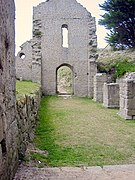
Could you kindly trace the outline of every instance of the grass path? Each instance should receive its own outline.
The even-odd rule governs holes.
[[[117,114],[118,110],[106,109],[101,104],[93,102],[93,101],[87,98],[79,98],[75,97],[71,98],[56,97],[50,96],[52,97],[45,97],[42,99],[41,106],[39,112],[39,119],[38,126],[36,132],[36,137],[34,142],[36,146],[42,150],[48,150],[48,157],[35,153],[32,154],[32,158],[39,160],[44,163],[51,166],[80,166],[84,165],[89,166],[98,165],[102,166],[105,165],[120,164],[135,163],[135,120],[127,121],[121,118]]]
[[[30,81],[21,81],[17,80],[16,83],[16,91],[17,97],[18,97],[22,95],[30,95],[35,94],[36,91],[38,91],[41,85],[37,83],[34,83]]]

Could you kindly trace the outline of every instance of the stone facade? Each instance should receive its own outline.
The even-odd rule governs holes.
[[[124,78],[122,80],[121,78],[120,85],[120,110],[119,112],[120,116],[126,119],[135,119],[135,72],[127,74],[126,74]]]
[[[104,83],[103,90],[103,103],[104,107],[111,108],[119,108],[119,84],[117,83],[109,83],[111,84]]]
[[[73,82],[74,86],[73,87],[74,95],[79,96],[86,96],[89,94],[88,90],[93,86],[93,82],[89,83],[90,79],[92,75],[89,71],[90,67],[89,66],[91,60],[95,60],[95,56],[97,43],[96,36],[95,32],[96,32],[95,20],[87,10],[75,0],[65,0],[67,1],[59,0],[50,0],[40,4],[34,8],[34,22],[41,20],[40,24],[40,28],[38,27],[39,33],[36,33],[41,35],[41,40],[42,62],[42,66],[41,77],[43,94],[48,95],[52,95],[56,94],[57,84],[57,70],[62,66],[67,66],[71,68],[73,75]],[[62,44],[63,39],[62,30],[64,26],[68,31],[68,47],[63,47]]]
[[[60,67],[64,66],[68,66],[72,70],[73,86],[74,95],[79,96],[93,96],[93,78],[97,71],[97,66],[95,61],[97,57],[96,51],[97,45],[96,29],[95,20],[87,10],[75,0],[50,0],[40,4],[36,7],[34,7],[33,14],[33,27],[32,60],[32,64],[28,65],[32,67],[32,76],[31,80],[35,82],[41,82],[43,94],[48,95],[52,95],[56,94],[57,90],[57,71]],[[63,31],[64,27],[68,32],[68,47],[63,47],[64,36]],[[28,66],[27,63],[25,65]]]
[[[21,51],[19,51],[16,57],[16,75],[17,79],[28,80],[32,80],[32,41],[27,41],[27,42],[21,45],[20,48],[21,46]]]
[[[107,81],[107,75],[104,73],[97,73],[94,77],[94,96],[93,100],[99,102],[103,102],[103,87],[104,83],[108,82]]]
[[[15,105],[16,101],[15,94],[15,55],[14,57],[15,51],[15,35],[14,28],[15,10],[14,1],[12,0],[0,0],[0,179],[3,180],[11,179],[13,176],[15,172],[17,166],[18,160],[17,162],[18,157],[17,148],[17,136],[18,132],[16,119],[15,116]]]

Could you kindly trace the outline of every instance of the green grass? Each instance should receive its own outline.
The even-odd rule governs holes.
[[[34,83],[30,81],[17,81],[16,84],[16,92],[17,96],[23,95],[27,95],[34,94],[40,87],[40,85],[36,83]]]
[[[55,97],[52,96],[48,97],[44,97],[42,100],[38,115],[39,120],[38,125],[36,131],[36,136],[34,142],[39,149],[48,151],[48,156],[46,157],[40,156],[36,153],[33,158],[45,162],[50,166],[81,166],[85,165],[88,166],[101,165],[99,166],[107,165],[120,164],[135,163],[135,120],[127,121],[121,118],[117,114],[118,110],[107,109],[103,107],[100,103],[94,103],[91,99],[85,98],[77,98],[75,97],[66,99],[62,97]]]

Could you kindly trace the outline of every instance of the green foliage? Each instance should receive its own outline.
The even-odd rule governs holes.
[[[125,74],[127,73],[125,72],[135,72],[135,63],[128,61],[128,59],[125,59],[121,61],[117,61],[116,66],[115,64],[116,74],[115,73],[116,77],[120,78],[121,77]]]
[[[21,95],[30,94],[28,95],[33,94],[40,88],[40,85],[36,83],[34,83],[30,81],[21,81],[17,80],[16,83],[16,92],[17,96]]]
[[[48,152],[47,156],[36,154],[32,154],[32,159],[34,160],[43,162],[49,166],[80,166],[84,165],[89,166],[100,165],[100,166],[112,164],[127,163],[135,162],[134,158],[135,152],[134,150],[135,146],[134,140],[135,134],[135,125],[134,121],[125,121],[116,114],[117,110],[106,109],[98,103],[94,102],[88,98],[67,98],[60,97],[50,96],[48,97],[43,97],[39,111],[38,116],[39,122],[37,128],[34,142],[37,147]]]
[[[57,81],[58,89],[56,90],[60,91],[62,89],[63,90],[68,94],[68,93],[70,94],[74,93],[71,91],[73,91],[72,82],[72,71],[69,67],[65,66],[63,66],[59,68],[57,72]],[[60,93],[62,92],[58,92]]]
[[[59,80],[62,80],[64,78],[67,83],[71,88],[72,84],[72,72],[70,68],[65,66],[61,67],[58,71],[58,76]]]
[[[99,23],[100,25],[104,25],[110,32],[107,36],[106,39],[109,44],[114,47],[120,49],[121,47],[121,49],[129,47],[130,48],[135,48],[135,0],[125,0],[127,1],[121,0],[106,0],[103,4],[99,5],[102,9],[103,10],[107,12],[103,15],[102,14],[102,19],[100,19]]]
[[[128,58],[124,58],[122,59],[114,59],[111,61],[106,62],[108,63],[99,62],[98,65],[98,69],[100,72],[104,72],[108,74],[113,74],[113,78],[115,82],[116,78],[119,78],[126,74],[128,72],[135,72],[135,63],[131,61],[132,60]]]

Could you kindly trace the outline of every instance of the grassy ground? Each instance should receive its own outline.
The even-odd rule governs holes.
[[[26,94],[30,94],[28,95],[33,94],[40,88],[40,85],[36,83],[34,83],[30,81],[17,81],[16,84],[16,90],[17,96],[23,95]]]
[[[50,166],[80,166],[84,165],[89,166],[98,165],[103,166],[103,165],[131,163],[135,163],[135,120],[127,121],[121,118],[117,114],[118,110],[105,109],[101,104],[93,102],[93,101],[87,98],[74,98],[52,97],[45,97],[42,99],[41,106],[39,112],[39,118],[40,120],[36,132],[35,145],[42,150],[48,150],[48,156],[41,155],[37,153],[32,153],[32,158],[40,161],[45,163]]]

